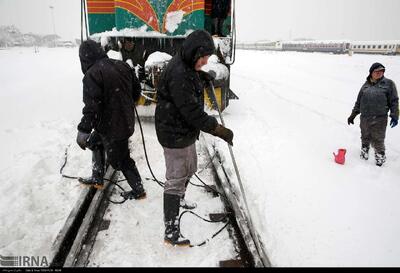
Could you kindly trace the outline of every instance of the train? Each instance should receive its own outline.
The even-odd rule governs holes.
[[[310,40],[306,41],[262,41],[254,43],[238,43],[236,47],[240,49],[259,50],[290,51],[307,52],[321,52],[339,54],[350,54],[354,53],[369,54],[373,54],[396,55],[400,54],[400,40],[384,41],[323,41]]]
[[[138,103],[145,106],[154,104],[157,100],[157,81],[170,58],[164,58],[151,67],[147,67],[148,59],[157,54],[173,56],[179,51],[184,40],[194,30],[201,29],[211,32],[212,21],[211,16],[212,0],[81,0],[81,37],[83,41],[85,32],[87,38],[100,41],[104,47],[116,51],[121,51],[122,45],[127,40],[134,43],[134,50],[143,73],[139,78],[142,83],[142,96]],[[216,47],[216,54],[210,58],[209,65],[217,70],[217,76],[214,85],[218,105],[222,111],[228,106],[231,99],[239,99],[230,88],[230,68],[235,60],[236,37],[235,24],[235,0],[231,0],[228,17],[224,20],[221,37],[212,36]],[[211,102],[210,96],[208,96],[210,90],[205,90],[205,104],[211,109],[216,110],[217,106]]]
[[[351,47],[350,48],[354,53],[375,54],[395,55],[400,54],[400,41],[385,41],[381,42],[371,41],[356,41],[351,43]]]

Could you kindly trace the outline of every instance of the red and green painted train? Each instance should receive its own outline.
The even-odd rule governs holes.
[[[86,21],[82,29],[86,28],[87,37],[103,39],[106,34],[110,49],[119,51],[125,40],[133,41],[135,53],[141,59],[138,63],[144,64],[149,56],[155,52],[163,52],[173,56],[178,52],[186,36],[193,30],[202,29],[211,32],[212,24],[211,12],[212,2],[217,0],[82,0],[82,22]],[[217,77],[214,83],[218,103],[223,110],[227,107],[230,99],[237,99],[236,95],[230,90],[230,66],[234,63],[235,55],[235,5],[234,0],[230,0],[228,17],[224,20],[221,37],[213,37],[217,49],[216,53],[218,64],[226,67],[228,74],[221,78]],[[150,95],[143,96],[139,104],[147,105],[156,100],[155,83],[148,83],[147,88],[154,88]],[[159,74],[157,75],[146,75],[145,80],[150,81],[156,79],[162,71],[146,71],[147,74]],[[211,107],[210,100],[205,92],[207,104]]]

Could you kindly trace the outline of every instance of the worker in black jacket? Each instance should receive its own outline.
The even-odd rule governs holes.
[[[224,22],[228,15],[230,8],[230,0],[212,0],[212,8],[211,12],[212,24],[212,35],[215,35],[220,37],[224,37],[223,30],[223,26]]]
[[[141,89],[134,72],[127,63],[117,60],[109,59],[100,44],[88,39],[82,43],[79,50],[82,71],[84,75],[83,82],[83,97],[84,107],[82,112],[83,116],[78,126],[77,144],[83,149],[88,148],[93,151],[93,161],[92,176],[88,179],[80,179],[81,183],[99,188],[103,188],[104,162],[104,149],[107,155],[107,159],[114,169],[122,171],[132,190],[126,193],[123,197],[133,199],[140,199],[146,196],[140,175],[136,167],[134,160],[130,158],[128,139],[133,134],[135,121],[134,104],[139,98]]]
[[[199,136],[200,131],[212,134],[221,138],[232,145],[233,135],[232,131],[219,124],[216,119],[204,112],[204,88],[200,68],[207,63],[209,57],[215,50],[213,40],[209,33],[203,30],[196,30],[189,35],[184,42],[180,51],[170,61],[160,77],[157,93],[157,104],[155,114],[155,124],[158,141],[163,146],[166,166],[166,179],[164,191],[164,206],[165,242],[175,245],[189,245],[190,241],[180,237],[178,216],[181,203],[184,199],[186,188],[190,178],[197,170],[197,157],[195,143]]]
[[[348,124],[354,124],[354,120],[357,115],[361,113],[360,122],[362,147],[360,157],[368,161],[370,145],[374,146],[376,165],[382,166],[386,160],[384,140],[385,140],[386,130],[388,119],[388,115],[389,109],[391,118],[390,125],[392,128],[397,126],[399,117],[399,99],[395,83],[391,80],[384,77],[385,67],[379,63],[374,63],[371,67],[366,81],[362,86],[351,114],[348,119]]]

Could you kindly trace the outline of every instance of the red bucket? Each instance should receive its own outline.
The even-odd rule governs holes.
[[[344,165],[345,161],[345,159],[346,149],[338,149],[338,153],[337,154],[333,153],[335,162],[339,164]]]

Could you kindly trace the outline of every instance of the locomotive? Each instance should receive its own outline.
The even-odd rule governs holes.
[[[81,19],[82,27],[82,34],[86,29],[86,36],[96,40],[100,40],[104,46],[115,51],[122,52],[123,44],[127,41],[133,43],[137,73],[142,84],[142,96],[138,104],[147,106],[153,104],[157,99],[156,91],[158,79],[170,58],[156,58],[154,62],[154,56],[173,56],[179,51],[183,42],[188,34],[197,29],[201,29],[211,32],[212,24],[211,14],[212,0],[81,0],[82,15]],[[236,41],[235,28],[235,2],[231,0],[229,13],[223,25],[221,38],[213,36],[216,52],[210,59],[208,67],[215,71],[217,76],[214,80],[215,92],[218,105],[222,111],[229,105],[229,100],[238,98],[230,88],[230,66],[235,62],[235,45]],[[216,106],[212,103],[208,94],[209,90],[205,90],[205,103],[211,109],[216,110]]]

